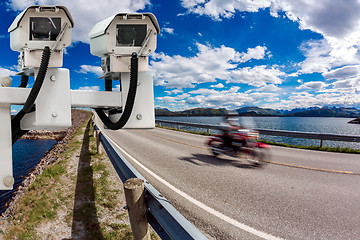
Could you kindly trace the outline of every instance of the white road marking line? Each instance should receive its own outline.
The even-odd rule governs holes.
[[[140,167],[147,172],[156,179],[169,188],[186,199],[202,209],[215,216],[232,225],[252,234],[265,239],[273,240],[278,239],[282,239],[277,237],[276,237],[251,227],[225,215],[218,211],[210,207],[190,196],[184,192],[178,189],[146,167],[133,157],[112,140],[107,134],[103,132],[106,136],[115,146]]]

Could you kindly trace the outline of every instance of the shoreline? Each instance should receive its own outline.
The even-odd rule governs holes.
[[[64,136],[48,150],[40,160],[40,162],[33,168],[29,172],[18,187],[14,191],[12,194],[12,198],[5,204],[6,210],[2,213],[0,221],[0,232],[4,232],[8,225],[14,224],[10,221],[12,220],[15,214],[16,210],[18,211],[21,209],[15,209],[17,204],[25,193],[30,185],[36,178],[39,175],[50,165],[57,161],[59,155],[64,152],[67,145],[72,136],[83,123],[90,118],[91,112],[80,110],[72,110],[72,126],[67,129],[59,131],[55,131],[56,134],[51,134],[51,131],[31,131],[29,135],[24,137],[23,139],[54,139],[55,136]],[[37,133],[41,132],[37,138],[34,134],[39,134]],[[61,135],[56,133],[61,132]]]
[[[355,118],[357,119],[354,119],[348,122],[350,124],[360,124],[360,118]]]
[[[56,139],[54,140],[59,141],[61,140],[67,135],[68,129],[64,129],[62,130],[51,131],[47,130],[32,130],[23,135],[20,139],[32,139],[36,140],[47,139]]]

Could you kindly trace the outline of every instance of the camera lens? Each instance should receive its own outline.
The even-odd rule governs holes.
[[[117,42],[117,46],[124,46],[137,47],[141,46],[146,36],[146,32],[147,28],[145,24],[134,25],[130,25],[120,24],[118,25],[117,26],[117,34],[116,38]]]
[[[61,18],[54,18],[36,17],[32,17],[34,18],[30,18],[30,40],[45,41],[54,41],[59,33],[61,29]]]
[[[33,37],[39,39],[45,39],[50,37],[51,32],[51,28],[52,26],[50,21],[46,19],[42,19],[37,22],[33,24],[33,28],[34,26],[32,33],[33,33]]]
[[[135,44],[136,36],[136,31],[134,27],[130,26],[122,26],[118,28],[118,32],[117,39],[119,44],[122,45],[132,46]]]

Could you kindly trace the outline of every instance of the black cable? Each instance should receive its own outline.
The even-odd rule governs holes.
[[[43,51],[40,67],[35,81],[33,86],[25,103],[23,109],[25,113],[27,113],[31,111],[32,106],[34,103],[39,93],[46,75],[50,58],[51,52],[50,47],[46,46]]]
[[[17,115],[13,118],[11,122],[12,134],[12,144],[13,144],[25,134],[30,130],[22,130],[20,126],[20,123],[21,119],[27,114],[22,110],[20,110]],[[31,112],[34,111],[35,111],[35,106],[33,106]]]
[[[24,131],[24,135],[25,134],[27,130],[22,130],[20,127],[20,122],[23,117],[24,117],[25,113],[23,110],[20,110],[12,120],[11,122],[12,134],[12,144],[13,144],[22,136],[21,134],[22,132],[20,131]]]
[[[28,75],[22,75],[21,78],[21,84],[17,87],[22,88],[26,88],[28,83],[29,77]]]
[[[131,57],[130,78],[129,89],[128,93],[125,106],[123,113],[118,121],[114,123],[106,115],[103,110],[99,109],[96,109],[96,112],[101,120],[105,125],[108,128],[113,130],[117,130],[122,128],[127,122],[131,115],[135,100],[137,87],[138,77],[138,58],[137,53],[133,52]]]
[[[39,93],[44,81],[48,67],[48,66],[50,59],[51,52],[50,47],[46,46],[43,51],[40,67],[37,75],[36,79],[22,110],[18,112],[18,114],[13,118],[11,122],[12,134],[12,142],[13,144],[23,135],[29,131],[27,130],[22,130],[20,126],[20,123],[23,117],[28,113],[35,110],[35,106],[34,103]],[[22,81],[20,86],[18,87],[22,86],[23,82],[23,81]],[[26,78],[24,81],[25,82]]]

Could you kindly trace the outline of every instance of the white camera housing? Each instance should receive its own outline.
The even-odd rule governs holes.
[[[12,50],[20,52],[19,63],[22,69],[26,69],[40,66],[42,52],[45,46],[47,46],[53,51],[49,63],[49,67],[62,67],[63,63],[63,49],[71,44],[71,30],[74,26],[74,23],[70,13],[65,6],[30,6],[18,15],[7,31],[10,32],[10,46]]]
[[[156,49],[156,35],[159,34],[160,30],[156,17],[151,13],[120,13],[98,23],[94,26],[89,34],[90,42],[90,50],[92,54],[97,56],[102,57],[102,67],[105,75],[109,73],[128,72],[130,71],[130,58],[132,53],[137,52],[139,59],[139,71],[148,71],[148,55]]]

